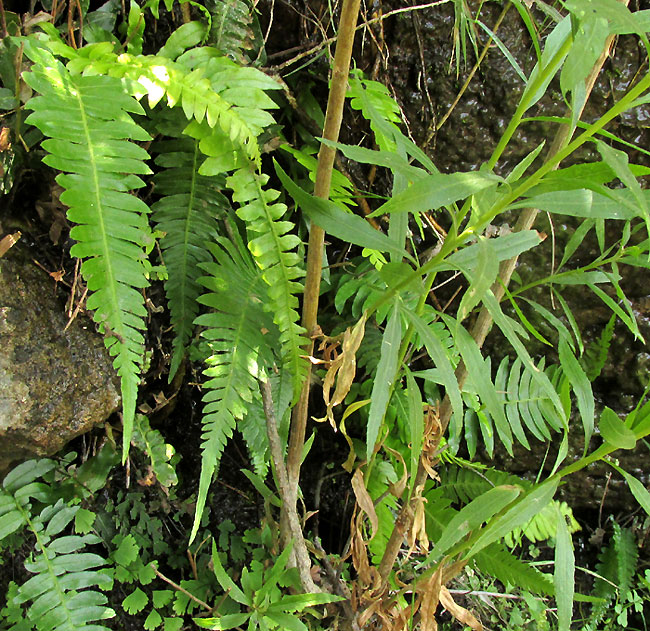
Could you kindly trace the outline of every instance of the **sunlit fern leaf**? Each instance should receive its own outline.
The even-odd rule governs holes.
[[[56,177],[64,191],[60,200],[69,207],[67,217],[74,225],[70,235],[76,242],[70,253],[83,260],[81,270],[89,291],[87,304],[105,337],[106,346],[114,358],[114,365],[121,380],[124,430],[124,458],[128,450],[144,350],[145,306],[141,290],[148,285],[146,248],[154,244],[147,218],[148,205],[128,192],[145,185],[136,174],[147,174],[151,171],[144,161],[149,157],[146,151],[129,140],[147,141],[150,136],[131,119],[130,113],[144,113],[140,104],[126,93],[123,83],[109,76],[74,76],[45,49],[25,41],[25,51],[35,64],[23,78],[38,95],[25,104],[33,113],[26,119],[49,137],[41,144],[48,154],[44,159],[45,164],[65,173]]]
[[[155,193],[162,196],[152,207],[156,229],[164,234],[160,241],[168,277],[165,287],[174,335],[172,355],[170,365],[169,382],[173,379],[185,354],[186,347],[194,329],[194,322],[199,310],[197,299],[202,290],[196,279],[203,274],[198,264],[213,260],[206,243],[216,241],[218,230],[217,219],[230,205],[221,191],[225,183],[224,177],[207,177],[199,175],[198,170],[204,157],[199,150],[197,141],[186,136],[158,143],[151,149],[157,153],[156,164],[164,169],[154,176]]]
[[[198,300],[214,311],[198,316],[195,323],[207,328],[201,333],[208,343],[211,354],[206,360],[203,405],[202,463],[193,529],[190,539],[194,538],[200,524],[210,484],[216,471],[227,439],[231,436],[237,422],[247,414],[252,401],[260,397],[257,376],[263,365],[270,363],[263,354],[268,351],[264,331],[273,326],[262,306],[266,290],[261,271],[256,267],[246,251],[222,239],[221,246],[211,243],[210,248],[216,262],[202,263],[201,267],[208,275],[198,280],[209,291]]]
[[[170,107],[180,106],[187,119],[200,123],[205,120],[211,129],[217,127],[254,162],[259,163],[260,155],[257,137],[261,129],[273,122],[273,117],[265,110],[278,106],[265,95],[265,90],[280,89],[278,83],[255,68],[239,66],[213,48],[204,47],[191,49],[174,61],[165,57],[123,54],[118,55],[109,49],[98,51],[90,45],[76,51],[67,66],[74,74],[89,70],[127,79],[132,95],[139,99],[146,96],[149,106],[153,109],[163,98]]]
[[[0,518],[6,525],[1,530],[2,537],[16,530],[27,528],[34,538],[36,555],[25,560],[25,569],[34,575],[17,589],[11,606],[27,605],[27,617],[39,631],[108,631],[107,627],[94,622],[114,617],[114,611],[106,606],[107,596],[93,588],[108,589],[112,584],[112,577],[105,572],[106,560],[98,554],[85,551],[86,547],[102,542],[96,534],[77,535],[68,533],[80,506],[68,506],[60,499],[56,502],[56,493],[48,483],[37,480],[54,468],[55,462],[47,460],[32,461],[21,464],[7,475],[0,491]],[[32,498],[47,504],[40,513],[33,514],[31,502]],[[12,528],[7,527],[10,520]]]
[[[280,332],[280,348],[282,363],[291,375],[294,386],[294,398],[299,393],[306,366],[302,348],[306,343],[303,329],[298,323],[298,294],[302,293],[302,285],[298,281],[304,274],[300,265],[301,259],[296,250],[300,243],[299,237],[291,233],[295,226],[285,218],[287,206],[275,201],[280,194],[277,190],[264,188],[268,180],[268,175],[259,175],[251,167],[240,169],[227,179],[227,184],[233,191],[233,198],[240,206],[236,214],[245,222],[248,234],[248,246],[262,272],[268,296],[265,307],[273,315],[273,319]]]
[[[212,27],[209,34],[209,43],[218,49],[224,54],[231,56],[235,60],[244,61],[245,52],[252,51],[255,47],[257,37],[259,29],[253,8],[245,0],[208,0],[206,6],[212,17]]]
[[[541,572],[531,565],[519,559],[499,543],[494,543],[478,553],[474,558],[479,569],[495,578],[505,585],[509,585],[535,594],[554,595],[554,588],[552,578]]]

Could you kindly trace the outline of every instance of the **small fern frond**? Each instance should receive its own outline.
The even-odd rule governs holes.
[[[494,543],[478,553],[473,559],[480,570],[499,580],[503,584],[536,594],[552,596],[555,592],[552,578],[541,572],[531,565],[519,559],[499,543]]]
[[[287,211],[286,205],[276,202],[279,192],[273,189],[263,189],[268,180],[268,175],[259,175],[250,167],[241,169],[227,179],[227,184],[233,191],[233,199],[241,205],[236,214],[245,222],[249,238],[249,248],[262,272],[263,278],[267,285],[268,301],[265,308],[273,314],[273,319],[280,332],[282,364],[291,374],[294,385],[294,397],[299,393],[306,368],[302,347],[307,343],[303,328],[299,325],[298,302],[297,294],[302,293],[302,285],[297,281],[305,274],[300,266],[301,259],[295,251],[301,240],[291,232],[294,228],[293,223],[284,218]]]
[[[39,631],[108,631],[107,627],[94,622],[114,617],[115,612],[106,605],[108,597],[92,588],[109,589],[113,582],[111,576],[100,569],[106,565],[105,559],[97,554],[84,551],[87,546],[102,543],[96,534],[66,534],[81,507],[66,505],[61,498],[54,503],[55,492],[48,483],[35,481],[54,469],[55,463],[46,459],[38,461],[28,461],[18,466],[5,477],[0,495],[0,528],[2,536],[26,526],[35,538],[36,557],[25,561],[25,569],[34,575],[18,588],[12,602],[14,607],[30,603],[26,615]],[[30,497],[47,504],[40,514],[33,514]]]
[[[220,192],[226,181],[221,177],[206,177],[199,175],[198,170],[203,158],[197,141],[186,136],[158,143],[152,149],[158,153],[155,163],[164,169],[154,176],[155,192],[162,196],[152,207],[156,229],[164,234],[160,241],[168,276],[165,288],[174,335],[169,376],[169,382],[173,380],[185,354],[186,347],[194,329],[194,322],[199,310],[197,299],[201,292],[197,279],[203,274],[198,264],[213,260],[206,244],[216,240],[218,232],[217,217],[230,207],[227,199]]]
[[[70,253],[83,260],[81,271],[90,292],[86,307],[94,311],[94,319],[106,337],[105,342],[121,380],[124,430],[124,459],[128,450],[144,349],[143,329],[146,311],[141,290],[148,285],[148,265],[146,249],[153,245],[153,237],[147,220],[148,205],[128,192],[145,185],[136,174],[147,174],[151,171],[144,161],[149,157],[146,151],[130,140],[147,141],[150,136],[131,119],[130,113],[144,113],[140,104],[126,93],[122,81],[106,76],[74,76],[45,49],[25,41],[25,52],[34,62],[31,72],[24,74],[25,82],[40,95],[31,99],[25,106],[33,112],[27,120],[49,137],[41,144],[48,154],[44,159],[45,164],[65,173],[56,177],[64,191],[60,200],[68,206],[67,218],[75,224],[70,235],[76,242]]]
[[[210,275],[198,280],[209,291],[198,300],[215,311],[198,316],[196,323],[207,328],[201,334],[207,341],[211,354],[206,360],[204,390],[202,464],[194,523],[190,539],[194,538],[200,524],[210,484],[216,471],[227,439],[231,436],[237,422],[245,417],[253,400],[260,397],[257,376],[267,362],[264,354],[266,346],[265,323],[273,326],[263,308],[264,284],[261,271],[255,267],[248,253],[221,239],[222,246],[211,244],[210,248],[216,262],[202,263],[201,268]]]
[[[240,62],[244,62],[244,51],[252,51],[255,47],[259,27],[252,7],[244,0],[209,0],[206,6],[212,17],[212,27],[209,34],[209,43],[225,54]]]

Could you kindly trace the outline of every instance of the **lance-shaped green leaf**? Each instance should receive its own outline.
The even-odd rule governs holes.
[[[402,248],[397,246],[389,237],[371,227],[369,223],[357,215],[345,212],[333,202],[310,195],[292,181],[277,163],[275,163],[276,172],[283,185],[293,198],[295,202],[310,219],[328,233],[336,237],[359,246],[393,254],[402,257],[413,258]]]
[[[559,357],[563,372],[569,380],[576,396],[577,405],[582,421],[585,438],[585,451],[588,447],[590,438],[593,432],[594,424],[594,397],[590,382],[582,367],[574,355],[567,340],[566,335],[561,335],[559,343]]]
[[[456,514],[447,525],[436,543],[431,560],[437,560],[464,537],[490,519],[512,502],[519,496],[522,490],[520,487],[509,485],[500,485],[489,490],[473,500]]]
[[[554,580],[558,618],[558,631],[569,631],[571,623],[575,585],[575,560],[571,537],[564,515],[558,511],[556,541]]]
[[[450,174],[434,173],[418,180],[405,190],[392,198],[368,216],[372,217],[390,213],[408,212],[415,213],[436,209],[452,204],[488,187],[496,184],[503,180],[494,174],[479,172],[458,172]]]
[[[560,478],[553,478],[546,481],[526,494],[501,516],[491,521],[474,543],[465,558],[470,558],[487,546],[500,539],[527,522],[547,505],[553,498],[559,484]]]
[[[373,385],[367,430],[366,450],[366,456],[369,462],[373,453],[377,439],[388,405],[392,391],[392,386],[396,376],[399,350],[402,334],[400,312],[400,298],[396,296],[382,340],[380,357]]]

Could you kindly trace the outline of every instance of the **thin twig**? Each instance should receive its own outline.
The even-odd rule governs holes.
[[[170,579],[164,575],[157,569],[152,562],[150,565],[154,571],[157,576],[177,590],[181,592],[187,596],[205,609],[209,612],[213,612],[213,608],[209,605],[195,596],[184,588]]]
[[[409,7],[404,7],[399,9],[395,9],[384,14],[366,21],[355,27],[355,31],[360,30],[374,24],[381,22],[386,19],[395,15],[408,12],[422,10],[438,6],[449,2],[452,0],[437,0],[437,1]],[[275,72],[279,71],[290,65],[294,64],[302,59],[319,51],[337,41],[337,36],[327,39],[277,66],[272,67]]]

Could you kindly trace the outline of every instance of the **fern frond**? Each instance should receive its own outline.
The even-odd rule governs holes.
[[[94,319],[106,336],[105,342],[121,380],[124,430],[124,458],[128,450],[144,349],[144,299],[140,290],[148,285],[146,249],[154,244],[146,215],[149,211],[147,204],[128,192],[145,185],[136,174],[149,174],[150,170],[144,161],[148,158],[147,152],[130,140],[150,140],[149,135],[131,119],[129,113],[144,113],[140,104],[126,93],[122,81],[106,76],[74,76],[46,50],[25,41],[25,51],[34,62],[31,72],[24,74],[25,81],[40,95],[31,99],[25,106],[33,112],[27,120],[49,137],[41,144],[48,154],[44,159],[45,164],[67,173],[57,176],[57,182],[65,189],[60,200],[68,206],[67,218],[75,224],[70,235],[76,242],[70,253],[83,260],[81,271],[90,292],[86,307],[94,311]]]
[[[273,314],[273,319],[279,330],[282,362],[291,375],[294,383],[294,397],[298,394],[301,387],[302,377],[306,369],[302,348],[307,342],[304,336],[304,329],[299,325],[298,302],[297,294],[302,292],[302,285],[297,281],[305,274],[300,266],[301,259],[295,251],[301,240],[289,231],[294,229],[293,223],[283,218],[288,210],[285,204],[275,202],[280,193],[273,189],[264,189],[269,176],[256,174],[251,167],[241,169],[227,179],[227,184],[233,191],[233,199],[241,205],[236,214],[246,223],[249,239],[249,248],[262,272],[263,278],[267,285],[268,301],[265,308]]]
[[[274,101],[267,96],[265,91],[281,88],[277,82],[255,68],[238,66],[235,62],[221,55],[216,49],[207,47],[190,49],[174,61],[164,56],[116,54],[110,48],[98,50],[91,45],[69,54],[75,54],[67,66],[71,73],[100,73],[127,80],[132,95],[138,99],[146,96],[151,109],[164,99],[171,108],[180,105],[187,119],[200,123],[205,120],[210,128],[218,128],[226,138],[255,163],[259,163],[260,153],[257,138],[262,129],[274,122],[273,118],[266,110],[277,107]]]
[[[4,522],[3,536],[26,526],[35,538],[36,557],[25,561],[25,569],[34,575],[18,588],[12,602],[14,607],[29,603],[26,615],[39,631],[108,631],[107,627],[94,622],[114,617],[115,612],[106,605],[108,597],[92,588],[108,589],[112,584],[112,577],[101,570],[107,563],[99,554],[83,551],[87,546],[101,543],[101,539],[93,534],[65,534],[81,506],[67,506],[61,498],[54,503],[56,494],[48,483],[35,481],[54,469],[54,461],[45,460],[29,461],[18,466],[5,477],[0,495],[0,521]],[[47,504],[40,514],[32,514],[31,497]]]
[[[138,414],[135,417],[134,430],[132,442],[133,446],[142,451],[148,457],[152,471],[159,483],[164,487],[169,487],[177,484],[178,481],[176,473],[170,461],[174,454],[174,449],[171,444],[166,443],[161,433],[156,429],[151,428],[148,417]]]
[[[256,32],[259,28],[253,10],[245,0],[209,0],[206,6],[212,17],[212,27],[209,34],[209,43],[218,49],[224,54],[229,56],[238,61],[244,61],[244,51],[251,51],[255,48]]]
[[[198,147],[198,141],[185,137],[157,143],[152,149],[157,152],[156,163],[164,169],[154,176],[155,192],[162,196],[152,207],[156,229],[164,234],[160,241],[168,276],[165,286],[174,336],[170,366],[169,381],[173,380],[184,356],[186,347],[194,329],[194,322],[199,310],[197,299],[201,292],[198,279],[202,274],[199,264],[213,260],[206,244],[216,240],[218,232],[217,217],[230,207],[228,201],[220,192],[226,181],[221,177],[206,177],[199,175],[198,170],[203,158]]]
[[[509,585],[535,594],[554,595],[553,578],[541,572],[531,565],[519,559],[499,543],[494,543],[478,553],[474,558],[475,562],[479,569],[495,578],[505,585]]]
[[[264,336],[265,324],[273,326],[263,308],[265,289],[261,271],[255,267],[248,253],[228,242],[221,241],[222,247],[211,243],[210,249],[217,263],[201,263],[201,268],[210,275],[198,280],[209,291],[198,300],[215,311],[197,317],[196,323],[207,328],[202,334],[207,341],[211,354],[206,360],[204,390],[202,464],[194,523],[190,539],[194,538],[199,527],[210,484],[216,471],[227,439],[231,436],[237,422],[245,417],[253,400],[260,397],[257,380],[258,372],[267,361],[265,356],[266,340]]]

